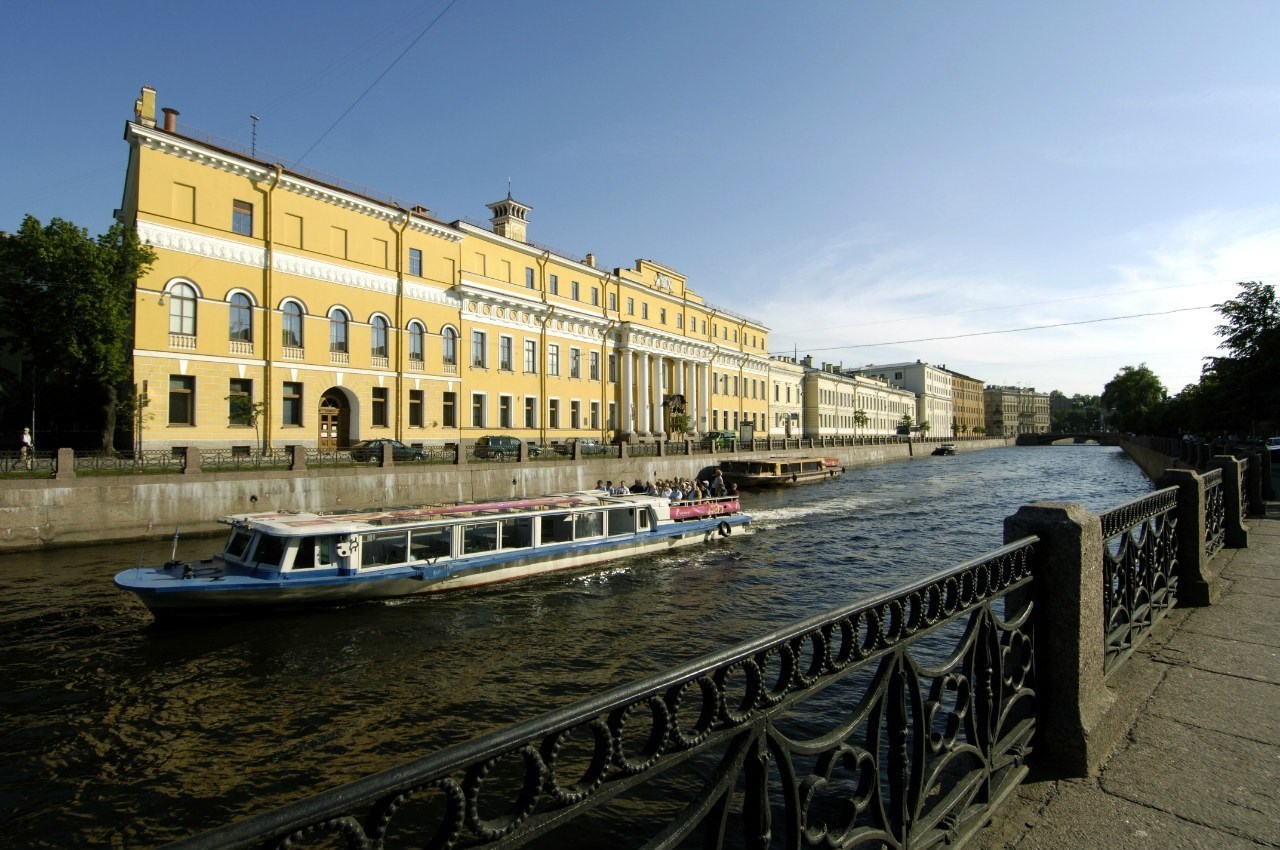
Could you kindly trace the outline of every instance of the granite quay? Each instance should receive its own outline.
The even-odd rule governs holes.
[[[1219,601],[1223,566],[1249,542],[1244,488],[1254,460],[1218,456],[1211,471],[1173,470],[1159,479],[1160,489],[1096,515],[1075,504],[1043,502],[1025,506],[1005,520],[1005,546],[903,587],[811,617],[700,659],[282,808],[168,846],[182,849],[290,846],[336,840],[348,846],[397,846],[407,836],[428,836],[435,846],[522,846],[546,835],[563,845],[598,846],[623,832],[647,847],[743,847],[877,844],[911,848],[964,845],[982,832],[1029,775],[1090,778],[1129,731],[1144,702],[1128,697],[1148,666],[1144,647],[1163,638],[1176,608]],[[818,693],[841,698],[840,711],[807,712]]]
[[[600,453],[584,454],[582,443],[575,443],[569,456],[522,442],[517,455],[479,457],[471,442],[397,462],[389,445],[372,461],[354,461],[350,451],[325,451],[297,446],[269,454],[203,450],[193,447],[110,456],[80,455],[67,448],[39,455],[29,467],[13,458],[0,463],[0,552],[63,545],[137,540],[178,527],[184,535],[221,533],[218,516],[264,510],[330,510],[342,507],[383,507],[409,504],[456,503],[592,489],[598,480],[628,481],[701,476],[725,457],[798,456],[819,451],[850,467],[928,455],[934,442],[880,436],[757,440],[747,443],[685,440],[633,445],[598,446]],[[1012,438],[972,438],[954,441],[962,451],[1010,445]]]

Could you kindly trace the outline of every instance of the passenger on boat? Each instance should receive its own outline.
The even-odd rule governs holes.
[[[717,469],[711,487],[711,493],[713,497],[720,497],[724,496],[728,493],[721,470]]]
[[[645,494],[651,496],[657,496],[659,491],[655,485],[651,481],[646,483]]]
[[[631,487],[630,492],[634,494],[641,494],[645,492],[645,486],[638,477]]]
[[[603,480],[598,480],[595,489],[605,492],[609,492],[609,486],[608,488]]]

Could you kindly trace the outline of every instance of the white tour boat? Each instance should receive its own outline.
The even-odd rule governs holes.
[[[592,491],[498,502],[334,513],[270,512],[231,515],[219,520],[232,528],[223,552],[208,559],[129,569],[115,575],[115,585],[137,595],[155,616],[204,615],[310,604],[337,604],[449,590],[514,579],[698,543],[740,532],[749,521],[737,497],[677,502],[649,495],[611,495]]]

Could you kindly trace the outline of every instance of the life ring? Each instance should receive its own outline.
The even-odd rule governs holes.
[[[721,521],[717,527],[718,533],[723,537],[728,537],[731,533],[731,526],[725,521]]]

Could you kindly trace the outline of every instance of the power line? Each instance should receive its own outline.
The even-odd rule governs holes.
[[[431,21],[387,67],[351,104],[297,160],[297,164],[301,164],[306,158],[327,136],[376,86],[398,63],[439,21],[455,4],[458,0],[450,0],[449,4]]]
[[[1127,319],[1147,317],[1202,310],[1215,309],[1215,304],[1164,311],[1134,314],[1052,324],[933,337],[860,344],[844,345],[807,349],[811,351],[826,351],[878,347],[926,342],[941,341],[1055,328],[1100,323]]]

